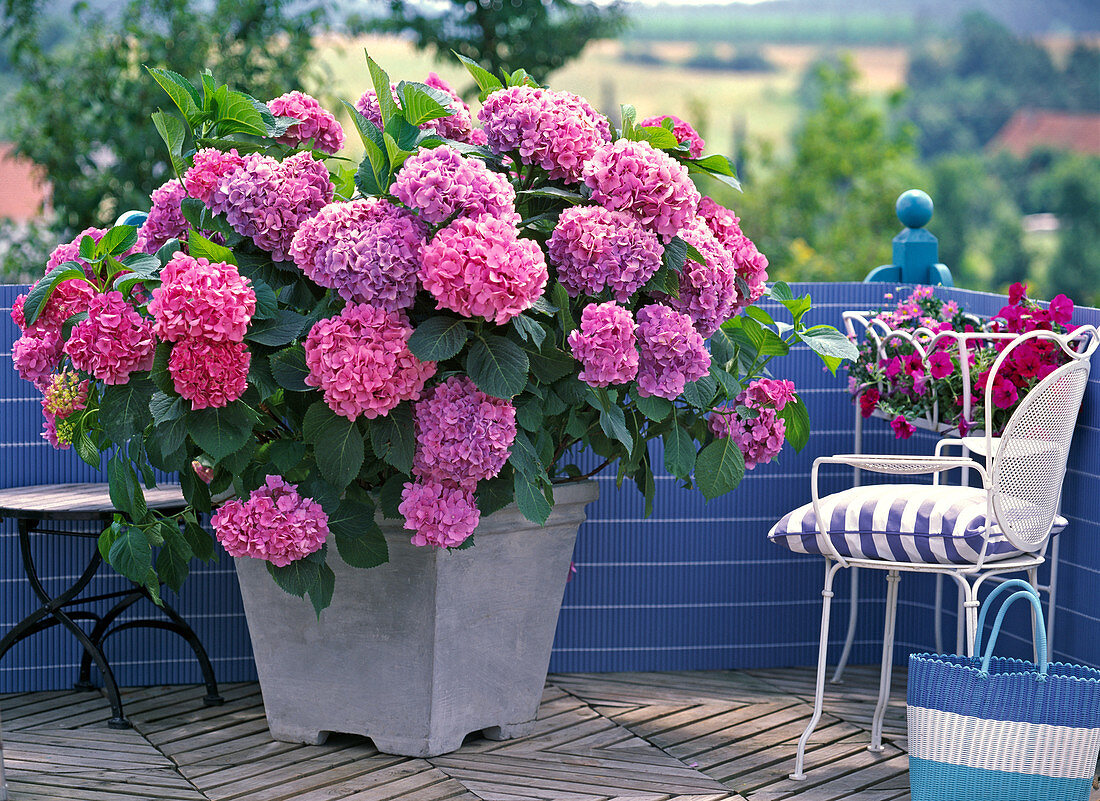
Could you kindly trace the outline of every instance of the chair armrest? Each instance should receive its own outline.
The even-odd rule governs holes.
[[[853,454],[840,454],[830,457],[820,457],[814,460],[814,468],[826,464],[840,464],[880,473],[908,475],[934,473],[964,467],[976,469],[986,479],[987,475],[984,465],[968,457],[956,456],[916,456]]]

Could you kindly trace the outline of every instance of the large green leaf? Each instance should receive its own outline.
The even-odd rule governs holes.
[[[108,462],[109,495],[114,508],[125,513],[132,522],[141,522],[147,511],[147,505],[136,475],[131,466],[123,460],[120,454],[116,453]]]
[[[299,559],[283,567],[277,567],[270,562],[266,563],[268,570],[278,586],[291,595],[302,597],[320,584],[321,564],[308,559]]]
[[[709,373],[696,381],[687,383],[681,397],[697,409],[705,409],[709,408],[715,397],[718,387],[717,380]]]
[[[304,382],[310,373],[306,365],[304,349],[301,345],[295,345],[277,352],[270,359],[271,371],[276,382],[285,389],[296,392],[303,392],[308,391],[312,388]]]
[[[663,435],[665,469],[674,476],[686,479],[690,477],[695,468],[696,458],[696,452],[694,440],[683,427],[677,424]]]
[[[364,461],[364,445],[362,436],[354,421],[335,413],[322,401],[316,401],[307,411],[303,423],[303,439],[313,445],[316,462],[323,477],[340,491],[358,475]]]
[[[857,346],[837,329],[828,325],[816,325],[797,333],[799,338],[820,356],[833,374],[844,359],[855,361],[859,356]]]
[[[37,320],[49,297],[60,282],[71,279],[86,280],[84,273],[77,262],[66,262],[52,269],[31,288],[23,305],[25,320],[28,326],[32,324]]]
[[[466,360],[466,370],[472,381],[485,393],[501,399],[509,400],[523,390],[528,380],[529,360],[524,350],[510,340],[497,336],[490,336],[476,340],[469,349]]]
[[[253,320],[245,337],[248,341],[274,347],[289,344],[299,337],[306,323],[306,316],[288,309],[278,309],[273,318],[262,320]]]
[[[341,558],[349,565],[360,568],[371,568],[389,561],[388,548],[384,535],[374,519],[374,507],[368,504],[350,499],[345,499],[334,514],[329,517],[329,528],[334,536],[335,544]]]
[[[116,443],[123,443],[144,429],[151,420],[150,404],[155,388],[153,382],[147,378],[131,377],[130,381],[125,384],[106,386],[102,395],[100,413],[100,422],[107,436]]]
[[[202,102],[195,87],[181,75],[172,71],[158,68],[146,67],[147,70],[171,98],[186,120],[190,122],[196,119]]]
[[[383,124],[383,129],[389,123],[390,119],[398,114],[398,108],[393,98],[391,81],[387,73],[367,53],[366,58],[374,89],[376,93],[381,117]]]
[[[796,396],[794,400],[788,402],[777,415],[784,420],[786,429],[786,439],[796,451],[801,451],[808,442],[810,431],[810,420],[807,407],[800,397]]]
[[[219,133],[224,136],[228,134],[239,133],[261,136],[267,135],[268,128],[263,116],[252,98],[241,92],[229,91],[224,101],[218,104],[217,117],[215,121]]]
[[[123,524],[120,536],[111,544],[108,554],[108,560],[112,567],[128,579],[139,584],[144,582],[152,565],[152,556],[150,543],[141,529]]]
[[[168,150],[174,173],[178,176],[182,176],[188,168],[182,154],[186,139],[186,130],[182,121],[176,116],[160,110],[151,114],[154,125],[164,142]]]
[[[419,325],[410,337],[408,343],[409,349],[419,359],[426,362],[433,361],[438,362],[455,356],[467,341],[468,331],[463,320],[445,316],[436,316],[427,319]]]
[[[520,511],[527,519],[540,525],[544,525],[553,509],[552,492],[548,486],[544,487],[532,481],[517,469],[514,474],[514,494],[516,503]],[[550,499],[546,496],[550,492]]]
[[[192,550],[186,538],[181,534],[179,526],[175,521],[163,520],[159,525],[162,532],[164,543],[156,559],[156,570],[161,580],[174,591],[179,592],[189,573],[189,564],[192,554]]]
[[[744,457],[736,443],[731,438],[720,438],[713,441],[699,452],[696,462],[695,473],[696,483],[706,498],[712,499],[728,493],[737,487],[743,478],[745,470]]]
[[[411,473],[415,442],[415,430],[411,405],[406,402],[398,405],[386,416],[373,419],[370,424],[370,434],[372,449],[377,456],[407,475]]]
[[[636,407],[647,418],[655,422],[660,422],[667,418],[673,408],[672,403],[664,398],[653,396],[642,396],[636,390],[632,390],[632,395]]]
[[[431,120],[447,117],[453,114],[451,106],[453,99],[446,93],[440,90],[421,83],[401,81],[398,86],[398,94],[401,99],[405,118],[412,126],[419,126]]]
[[[235,264],[236,260],[233,253],[230,249],[216,243],[201,234],[196,229],[190,229],[188,236],[188,248],[189,254],[196,258],[205,258],[213,264],[219,263],[230,264]]]
[[[470,58],[454,53],[455,56],[462,62],[476,82],[481,93],[482,101],[490,93],[495,90],[503,88],[502,82],[490,72],[479,65]]]
[[[219,460],[239,450],[252,434],[253,417],[247,407],[239,400],[221,408],[206,408],[189,412],[186,416],[187,429],[192,438],[201,449],[215,459]]]
[[[319,620],[322,611],[330,605],[334,594],[335,584],[335,574],[326,562],[319,567],[317,583],[307,591],[316,614]]]

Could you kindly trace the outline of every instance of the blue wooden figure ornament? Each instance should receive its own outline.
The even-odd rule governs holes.
[[[933,215],[933,203],[929,195],[920,190],[912,189],[900,194],[896,204],[897,217],[907,227],[893,238],[893,264],[877,267],[866,276],[863,282],[886,282],[910,284],[953,286],[953,280],[949,269],[938,261],[938,242],[935,236],[923,228]]]

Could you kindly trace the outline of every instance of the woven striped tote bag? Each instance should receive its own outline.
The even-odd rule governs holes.
[[[1100,746],[1100,671],[1089,667],[1048,662],[1043,614],[1037,593],[1027,582],[1012,580],[1000,584],[985,600],[978,623],[974,654],[981,654],[981,639],[986,613],[995,598],[1010,589],[1018,589],[1002,603],[981,658],[954,655],[912,654],[909,663],[907,706],[911,801],[1088,801]],[[1034,610],[1037,663],[992,656],[1006,611],[1016,600],[1029,600]]]

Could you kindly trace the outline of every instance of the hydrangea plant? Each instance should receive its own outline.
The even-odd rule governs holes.
[[[791,382],[767,377],[769,361],[803,341],[833,370],[856,350],[834,327],[804,325],[811,299],[794,297],[783,282],[767,286],[767,261],[743,232],[735,213],[702,196],[695,182],[738,185],[728,158],[703,154],[704,142],[689,124],[668,115],[641,122],[627,105],[618,128],[577,95],[537,86],[523,71],[497,78],[470,62],[482,99],[476,114],[438,77],[396,84],[368,57],[373,88],[345,107],[366,152],[358,167],[337,156],[346,136],[335,116],[296,91],[264,104],[203,76],[198,86],[167,70],[150,69],[176,107],[152,116],[169,150],[174,177],[154,192],[145,224],[89,230],[54,251],[44,276],[12,311],[24,335],[14,345],[14,364],[43,391],[46,437],[97,467],[105,457],[112,498],[120,513],[99,540],[102,553],[120,572],[156,593],[161,582],[178,589],[193,557],[210,558],[215,550],[199,519],[210,512],[217,538],[232,556],[265,559],[278,585],[324,609],[334,593],[333,557],[366,569],[388,559],[376,512],[401,521],[416,546],[467,548],[480,519],[514,501],[529,520],[544,524],[554,505],[554,486],[608,469],[636,484],[651,512],[659,439],[666,471],[711,499],[735,489],[746,470],[775,458],[785,438],[798,450],[807,442],[810,419]],[[178,475],[189,508],[168,518],[146,508],[142,490],[157,479],[156,470]],[[789,309],[791,322],[777,322],[756,303],[767,296]]]

